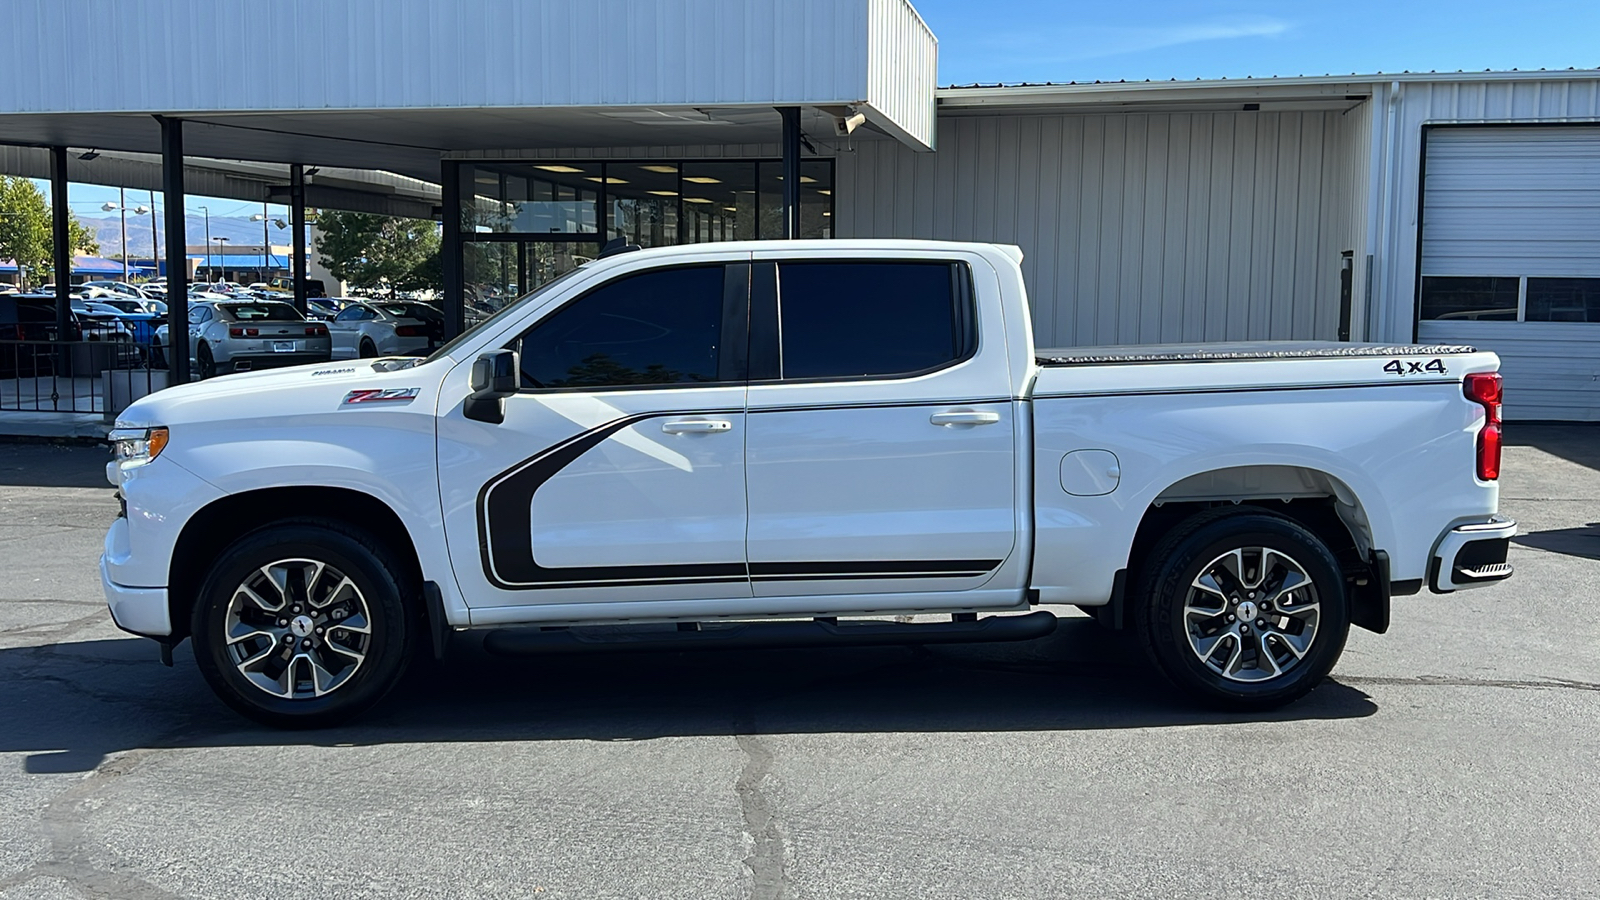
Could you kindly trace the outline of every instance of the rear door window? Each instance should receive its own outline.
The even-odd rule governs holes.
[[[778,265],[778,293],[781,377],[785,380],[823,380],[905,376],[931,371],[971,357],[976,348],[970,281],[964,263],[839,261],[835,262],[785,262]]]

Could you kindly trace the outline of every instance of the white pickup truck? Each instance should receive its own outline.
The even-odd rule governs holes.
[[[1110,628],[1132,629],[1162,673],[1201,700],[1252,710],[1285,703],[1310,691],[1336,664],[1350,625],[1385,631],[1391,596],[1481,586],[1510,576],[1505,554],[1516,524],[1497,516],[1501,385],[1496,356],[1464,347],[1273,343],[1036,351],[1017,247],[962,243],[840,240],[717,244],[608,254],[534,291],[423,359],[358,360],[231,376],[162,391],[130,406],[117,421],[110,474],[125,508],[107,533],[101,573],[117,625],[171,647],[188,636],[206,680],[232,708],[268,724],[302,726],[342,722],[383,697],[415,653],[441,654],[456,632],[479,631],[493,653],[1022,640],[1048,635],[1058,620],[1039,604],[1076,604]]]

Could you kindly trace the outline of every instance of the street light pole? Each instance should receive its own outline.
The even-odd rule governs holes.
[[[161,251],[159,236],[157,232],[157,222],[153,189],[149,193],[152,236],[152,251],[156,277],[161,277]]]
[[[204,211],[205,217],[205,231],[207,251],[207,263],[208,277],[211,281],[215,282],[214,262],[211,256],[211,237],[209,229],[209,210],[207,206],[202,205],[198,207]],[[172,264],[169,259],[169,266]],[[185,246],[186,244],[186,234],[185,236]]]
[[[263,260],[259,272],[261,282],[267,282],[267,270],[271,260],[268,203],[264,199],[262,213],[258,215],[252,215],[252,220],[258,219],[262,222],[263,232]]]
[[[226,276],[225,243],[230,239],[225,236],[218,236],[212,239],[218,244],[218,255],[223,258],[223,280],[226,280]],[[215,281],[215,272],[213,276]]]

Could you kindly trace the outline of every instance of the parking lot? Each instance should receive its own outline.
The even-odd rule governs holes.
[[[992,647],[635,655],[504,663],[465,646],[442,668],[423,666],[357,727],[305,734],[264,730],[226,711],[203,684],[185,644],[173,670],[158,665],[153,644],[117,632],[103,607],[96,564],[101,537],[116,508],[98,448],[0,443],[0,898],[713,897],[1587,897],[1600,882],[1600,427],[1511,425],[1501,509],[1521,521],[1509,585],[1457,595],[1397,598],[1389,635],[1354,631],[1343,663],[1306,701],[1268,716],[1239,717],[1197,711],[1170,695],[1128,643],[1076,616],[1046,641]]]

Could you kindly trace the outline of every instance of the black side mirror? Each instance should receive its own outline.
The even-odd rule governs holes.
[[[519,362],[517,353],[510,350],[497,350],[483,353],[473,362],[470,381],[472,392],[465,400],[463,413],[466,418],[493,424],[501,424],[504,420],[503,399],[517,393],[519,377]]]

